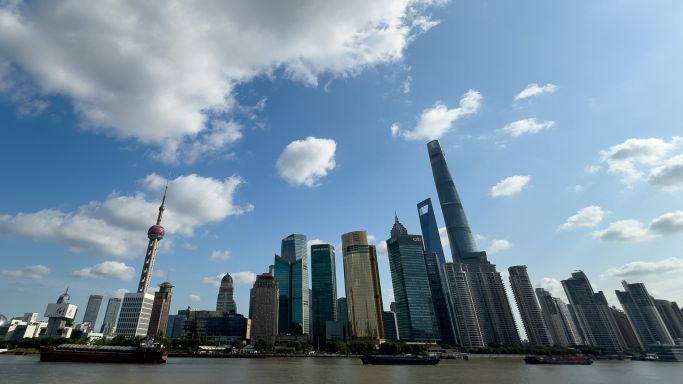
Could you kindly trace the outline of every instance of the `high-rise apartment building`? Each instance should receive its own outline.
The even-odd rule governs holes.
[[[313,325],[312,340],[314,347],[318,349],[324,346],[326,341],[326,325],[329,320],[333,322],[338,319],[337,306],[337,299],[335,253],[334,246],[329,244],[316,244],[311,246],[311,299],[312,317],[311,322]]]
[[[165,282],[159,285],[159,291],[155,292],[151,315],[150,316],[150,322],[148,327],[147,336],[151,338],[165,337],[167,327],[169,314],[172,298],[172,291],[173,285],[168,282]]]
[[[82,323],[89,323],[91,328],[94,328],[99,312],[103,298],[103,295],[90,295],[83,318]]]
[[[270,342],[274,342],[278,332],[279,290],[279,282],[269,273],[265,273],[257,276],[256,280],[251,291],[250,311],[251,315],[251,337],[252,343],[261,340]]]
[[[643,349],[648,349],[649,346],[656,344],[665,344],[670,345],[674,343],[672,338],[668,330],[657,309],[653,299],[648,292],[643,283],[634,283],[630,284],[623,280],[624,291],[616,291],[616,295],[635,330],[637,336]]]
[[[281,256],[275,255],[274,267],[275,277],[280,284],[279,313],[279,329],[281,334],[310,334],[310,320],[308,274],[308,249],[306,236],[301,234],[292,234],[283,239],[281,243]]]
[[[108,336],[114,334],[118,314],[119,308],[121,304],[121,299],[113,297],[109,298],[100,332]]]
[[[465,347],[484,347],[485,343],[479,322],[475,305],[469,287],[469,275],[466,264],[460,263],[453,263],[447,262],[444,267],[446,283],[449,288],[448,297],[451,305],[457,338],[458,343]]]
[[[216,311],[229,312],[237,313],[236,304],[233,295],[234,289],[233,280],[229,273],[225,273],[227,274],[221,279],[221,281],[217,298]]]
[[[346,296],[348,308],[348,316],[351,327],[351,338],[378,341],[384,338],[384,333],[382,316],[383,312],[382,298],[379,279],[376,250],[374,246],[368,243],[366,231],[356,231],[342,234],[342,243]]]
[[[671,301],[655,299],[654,302],[669,332],[674,340],[679,339],[683,339],[683,315],[676,302],[671,302]]]
[[[537,302],[531,282],[527,272],[527,267],[521,265],[508,267],[510,283],[525,330],[530,344],[536,346],[549,346],[553,345],[553,341],[540,309],[538,302]]]
[[[626,348],[633,351],[642,350],[640,342],[631,323],[630,322],[626,313],[613,306],[610,308],[614,317],[618,328],[624,340]]]
[[[573,320],[565,303],[559,298],[554,297],[546,290],[542,288],[536,288],[535,291],[544,321],[550,333],[552,339],[555,345],[567,347],[567,346],[583,344],[579,340]]]
[[[434,179],[448,235],[452,255],[454,263],[462,263],[466,265],[470,275],[469,286],[475,305],[479,321],[486,343],[516,346],[521,344],[512,312],[500,274],[496,271],[495,266],[488,261],[485,252],[478,251],[461,202],[443,153],[438,140],[432,140],[427,145]]]
[[[619,330],[613,315],[602,292],[595,293],[586,275],[581,271],[575,271],[570,278],[562,281],[562,284],[576,317],[576,323],[588,344],[599,347],[611,352],[622,351],[625,346],[625,342]]]
[[[397,310],[396,314],[400,338],[407,341],[434,341],[440,339],[425,262],[422,237],[418,235],[410,235],[405,227],[399,221],[397,216],[390,232],[391,237],[386,241],[395,300],[397,305]]]
[[[424,256],[435,313],[437,320],[440,337],[443,343],[452,344],[456,344],[455,333],[456,335],[451,303],[448,297],[448,289],[444,272],[445,257],[431,200],[428,198],[417,204],[417,208],[422,232],[425,251]]]

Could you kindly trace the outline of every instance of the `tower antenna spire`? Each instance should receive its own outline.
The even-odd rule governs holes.
[[[167,182],[162,200],[162,202],[159,208],[159,212],[157,220],[156,225],[160,225],[161,223],[162,216],[165,209],[165,203],[168,187],[168,182]]]

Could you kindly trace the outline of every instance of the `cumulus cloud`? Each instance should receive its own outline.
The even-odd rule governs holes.
[[[575,214],[569,217],[560,227],[561,230],[570,231],[580,227],[594,227],[602,221],[605,214],[601,207],[593,205],[581,209]]]
[[[678,147],[682,139],[681,137],[673,137],[669,142],[658,138],[639,139],[631,138],[621,143],[599,152],[601,160],[607,165],[609,172],[622,175],[622,181],[626,183],[632,183],[641,180],[644,175],[643,168],[648,168],[657,167],[652,172],[650,180],[656,185],[665,187],[673,185],[676,185],[675,178],[677,173],[678,161],[675,157],[670,164],[666,164],[660,165],[661,161],[673,150]]]
[[[610,268],[605,272],[605,276],[622,278],[639,277],[649,275],[659,275],[665,273],[678,273],[683,272],[683,259],[673,257],[657,261],[636,261],[627,263],[621,266]]]
[[[211,255],[210,258],[212,261],[226,261],[230,259],[231,257],[231,252],[228,250],[213,250]]]
[[[243,182],[238,176],[232,176],[222,180],[192,174],[180,176],[172,180],[168,180],[156,174],[150,174],[140,181],[143,191],[129,195],[111,194],[103,201],[94,201],[86,204],[71,212],[65,212],[54,209],[46,209],[30,213],[18,213],[14,215],[0,215],[0,233],[22,236],[37,240],[53,240],[63,243],[75,252],[90,252],[127,258],[142,256],[147,242],[145,234],[150,225],[155,222],[161,197],[166,184],[170,185],[163,222],[167,235],[192,236],[197,228],[209,223],[219,222],[229,216],[241,214],[253,208],[249,205],[241,206],[234,204],[233,197],[236,190]],[[161,243],[163,247],[169,245],[169,239]]]
[[[242,284],[253,285],[256,279],[256,274],[253,272],[237,272],[231,275],[233,279],[234,284]]]
[[[524,187],[528,184],[532,177],[528,175],[524,176],[517,175],[513,175],[502,180],[492,187],[490,191],[490,195],[495,198],[501,196],[511,196],[521,192]]]
[[[606,229],[594,232],[594,236],[601,239],[606,240],[628,241],[633,240],[649,240],[657,237],[673,235],[683,233],[683,211],[676,211],[663,214],[653,219],[647,227],[640,221],[631,219],[627,220],[622,220],[610,223]]]
[[[541,288],[542,288],[549,292],[553,297],[557,297],[561,298],[566,301],[566,297],[565,292],[561,283],[558,279],[554,278],[546,277],[541,279],[541,281],[535,286]]]
[[[0,275],[13,277],[24,278],[22,277],[33,279],[41,279],[50,274],[51,272],[50,268],[40,264],[36,265],[31,265],[19,270],[6,270],[4,269],[0,270]]]
[[[401,130],[399,125],[395,122],[391,127],[391,132],[393,137],[402,137],[407,140],[430,140],[439,138],[451,130],[455,121],[461,118],[478,112],[483,98],[480,92],[471,89],[460,98],[458,107],[449,108],[444,104],[439,102],[432,107],[424,110],[421,115],[415,128],[411,130]]]
[[[664,161],[658,166],[652,169],[647,180],[654,185],[660,187],[666,191],[677,191],[683,188],[683,155],[678,155]]]
[[[313,187],[318,184],[319,179],[327,175],[329,171],[333,170],[336,165],[335,160],[336,142],[331,139],[326,139],[309,137],[304,140],[296,140],[288,144],[279,157],[276,164],[279,175],[291,185]]]
[[[504,126],[503,131],[509,134],[513,137],[518,137],[527,134],[535,134],[539,132],[544,129],[551,128],[557,124],[553,121],[547,121],[539,122],[534,118],[524,119],[515,121]]]
[[[191,2],[149,4],[142,2],[84,2],[67,0],[58,4],[13,1],[0,3],[0,54],[35,85],[37,96],[61,95],[71,101],[84,126],[120,138],[129,138],[161,148],[158,158],[169,162],[195,158],[201,152],[214,150],[240,138],[237,132],[225,135],[221,123],[231,124],[236,103],[234,97],[236,87],[262,75],[280,76],[316,86],[319,76],[349,77],[375,65],[400,61],[407,46],[418,36],[438,23],[429,16],[427,7],[443,2],[427,0],[356,0],[340,2],[308,1],[284,4],[267,1],[212,1],[199,7]]]
[[[683,211],[676,211],[672,212],[666,213],[652,220],[649,227],[649,233],[656,235],[671,235],[678,234],[683,232]]]
[[[199,302],[201,301],[201,297],[199,295],[195,294],[190,294],[189,296],[189,300],[193,302]]]
[[[513,244],[509,241],[504,239],[493,239],[489,245],[486,249],[486,253],[489,255],[493,255],[500,252],[505,251],[511,248]]]
[[[112,261],[106,261],[91,267],[87,267],[73,272],[72,275],[79,277],[96,279],[111,278],[122,280],[131,280],[135,275],[135,269],[122,262]]]
[[[531,84],[527,85],[527,87],[521,91],[514,97],[514,101],[522,100],[527,98],[544,94],[550,94],[555,92],[558,90],[558,86],[550,83],[540,86],[536,82]]]
[[[123,288],[120,288],[112,292],[112,296],[115,297],[119,298],[123,298],[125,294],[131,292],[127,289]]]

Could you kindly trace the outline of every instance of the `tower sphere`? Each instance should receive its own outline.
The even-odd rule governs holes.
[[[153,225],[148,231],[148,237],[150,240],[157,239],[161,239],[164,237],[165,233],[165,229],[160,225]]]

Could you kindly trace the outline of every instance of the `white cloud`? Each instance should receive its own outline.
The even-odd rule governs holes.
[[[463,117],[478,112],[483,99],[482,95],[477,91],[471,89],[460,98],[459,107],[449,108],[444,103],[436,103],[432,108],[424,109],[416,126],[413,130],[401,130],[399,125],[395,123],[391,128],[392,136],[396,137],[400,136],[407,140],[430,140],[439,138],[451,130],[454,122]]]
[[[39,2],[2,2],[0,8],[0,53],[35,84],[36,95],[62,95],[72,102],[77,113],[86,127],[120,138],[131,138],[143,143],[161,147],[161,159],[168,161],[195,157],[202,151],[216,149],[234,139],[214,139],[217,123],[231,123],[231,114],[235,112],[235,88],[259,76],[282,76],[314,86],[321,74],[329,74],[335,77],[349,77],[375,65],[400,61],[406,48],[416,37],[438,23],[428,17],[428,7],[443,2],[426,0],[354,0],[341,2],[309,1],[284,4],[269,2],[237,1],[204,3],[199,7],[191,2],[149,4],[141,2],[84,2],[67,0],[56,5]]]
[[[129,195],[111,194],[103,201],[93,201],[80,207],[71,213],[53,209],[46,209],[31,213],[19,213],[15,215],[0,215],[0,234],[9,234],[27,237],[38,240],[56,240],[66,245],[72,250],[78,252],[90,252],[127,258],[142,256],[147,242],[146,231],[156,220],[160,198],[168,181],[169,187],[166,209],[162,223],[166,229],[166,234],[188,236],[192,236],[197,228],[209,223],[219,222],[229,216],[241,214],[252,209],[251,205],[239,206],[232,201],[236,188],[244,182],[237,176],[232,176],[223,180],[219,180],[194,174],[180,176],[172,180],[168,180],[156,174],[150,174],[140,181],[144,191]],[[168,247],[169,239],[161,242],[162,247]]]
[[[600,171],[603,168],[599,165],[589,165],[584,168],[584,171],[589,174],[594,174]]]
[[[218,261],[216,262],[222,261],[226,261],[230,259],[231,257],[231,252],[228,250],[213,250],[211,255],[210,258],[212,261]]]
[[[606,229],[594,232],[595,237],[605,240],[616,240],[620,241],[641,240],[649,240],[657,237],[673,235],[683,233],[683,211],[673,211],[661,215],[652,220],[647,228],[640,221],[631,219],[627,220],[622,220],[610,223]]]
[[[644,174],[641,168],[645,166],[650,167],[657,166],[665,156],[673,150],[678,147],[682,139],[681,137],[673,137],[670,142],[657,138],[639,139],[631,138],[619,144],[613,146],[605,150],[600,151],[599,155],[602,161],[607,164],[608,170],[612,173],[622,174],[622,181],[626,183],[632,183],[642,179]],[[655,168],[651,177],[651,181],[655,184],[660,183],[666,186],[671,180],[669,170],[675,171],[676,165],[672,163],[670,169],[665,165]],[[677,161],[672,159],[674,163]]]
[[[199,302],[201,301],[201,297],[199,295],[195,294],[190,294],[189,296],[189,300],[193,302]]]
[[[328,174],[328,172],[334,169],[336,165],[335,160],[336,142],[331,139],[326,139],[309,137],[304,140],[296,140],[288,144],[279,157],[276,163],[279,175],[291,185],[313,187],[318,185],[318,180]]]
[[[23,277],[33,279],[41,279],[50,274],[51,272],[50,268],[40,264],[28,266],[20,270],[0,270],[0,275],[14,277]]]
[[[91,267],[87,267],[73,272],[72,274],[79,277],[96,279],[107,278],[113,278],[123,280],[131,280],[135,275],[135,269],[121,262],[111,261],[106,261]]]
[[[115,297],[119,298],[123,298],[125,294],[131,292],[127,289],[123,288],[120,288],[112,292],[112,296]]]
[[[514,101],[521,100],[530,97],[545,94],[550,94],[556,92],[559,86],[550,83],[540,86],[536,83],[528,84],[527,87],[521,91],[514,97]]]
[[[683,188],[683,155],[678,155],[664,161],[658,166],[652,169],[648,177],[648,182],[667,191],[677,191]]]
[[[569,231],[581,227],[593,227],[601,222],[605,214],[601,207],[593,205],[581,209],[575,214],[569,217],[560,227],[561,230]]]
[[[376,251],[378,256],[381,257],[388,257],[388,250],[386,241],[382,240],[384,241],[380,241],[376,246]]]
[[[506,178],[495,185],[491,188],[490,193],[492,197],[507,196],[511,196],[521,192],[524,187],[530,182],[531,176],[527,175],[525,176],[515,175]]]
[[[438,229],[440,238],[444,252],[445,256],[451,254],[450,245],[450,244],[446,227],[439,227]]]
[[[242,284],[253,285],[256,279],[256,274],[253,272],[236,272],[233,274],[231,274],[234,284]]]
[[[222,278],[227,274],[225,273],[221,273],[217,275],[210,277],[204,277],[202,280],[203,283],[212,286],[216,288],[219,288],[221,283]],[[233,281],[234,283],[234,278]]]
[[[536,286],[544,289],[550,293],[554,297],[561,298],[566,301],[566,295],[564,291],[563,287],[561,283],[558,279],[546,277],[541,279],[541,280]]]
[[[505,251],[511,248],[513,244],[509,241],[504,239],[493,239],[489,245],[486,249],[486,253],[489,255],[493,255],[497,253]]]
[[[539,132],[544,129],[551,128],[557,124],[553,121],[547,121],[539,122],[534,118],[524,119],[515,121],[504,126],[503,131],[509,134],[513,137],[518,137],[525,134],[535,134]]]
[[[624,278],[635,277],[639,277],[647,275],[659,275],[665,273],[678,273],[683,272],[683,259],[673,257],[657,261],[636,261],[628,263],[618,267],[609,268],[605,273],[606,276]]]

